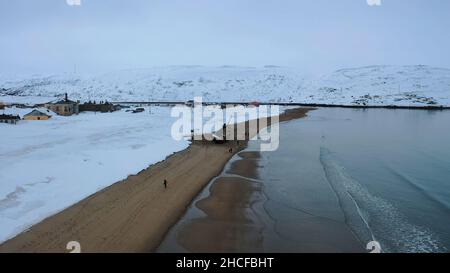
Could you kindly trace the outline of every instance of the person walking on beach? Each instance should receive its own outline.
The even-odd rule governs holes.
[[[167,181],[165,178],[163,183],[165,190],[167,187]]]

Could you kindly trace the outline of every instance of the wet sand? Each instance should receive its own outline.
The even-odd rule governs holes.
[[[263,204],[269,199],[264,191],[264,183],[257,180],[257,171],[259,152],[243,152],[238,153],[239,158],[230,164],[230,168],[226,170],[217,178],[213,180],[206,196],[194,203],[195,207],[203,212],[205,216],[195,217],[186,217],[184,223],[177,226],[171,235],[176,240],[168,240],[158,251],[163,252],[176,252],[180,250],[197,253],[207,252],[212,253],[235,252],[239,253],[254,252],[364,252],[362,245],[344,222],[340,222],[304,213],[298,213],[285,224],[292,227],[291,232],[296,234],[292,237],[298,243],[291,247],[284,244],[286,238],[282,238],[276,229],[276,224],[265,209]],[[272,241],[271,245],[265,241]]]
[[[239,153],[239,156],[245,160],[234,161],[232,164],[231,168],[228,173],[237,175],[249,178],[256,179],[258,178],[258,174],[257,172],[259,153],[257,152],[244,152],[244,151]]]
[[[196,206],[206,213],[207,217],[193,220],[186,228],[182,229],[178,237],[178,243],[191,252],[259,252],[262,248],[261,233],[262,227],[253,221],[247,214],[251,213],[252,202],[257,202],[261,196],[257,194],[261,189],[261,185],[241,178],[220,178],[215,181],[211,188],[211,196],[198,202]]]
[[[162,162],[153,165],[137,174],[133,175],[106,188],[31,227],[26,231],[0,245],[0,252],[69,252],[66,248],[68,241],[78,241],[81,245],[81,252],[152,252],[157,248],[167,232],[180,218],[194,198],[211,179],[219,175],[227,161],[237,152],[246,146],[244,141],[238,148],[236,142],[229,142],[219,145],[208,142],[201,141],[192,143],[186,150],[174,154]],[[311,108],[300,108],[291,110],[280,116],[280,121],[284,121],[304,117]],[[164,189],[162,182],[166,178],[168,182],[168,188]],[[233,148],[233,153],[229,152],[229,148]]]

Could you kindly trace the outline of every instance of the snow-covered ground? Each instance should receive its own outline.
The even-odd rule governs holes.
[[[29,105],[42,104],[55,100],[55,97],[35,96],[11,96],[8,95],[4,96],[0,96],[0,102],[4,103],[5,104],[22,104]]]
[[[20,121],[18,125],[0,124],[0,243],[46,217],[63,209],[107,186],[162,160],[168,155],[186,148],[188,144],[187,140],[175,141],[171,135],[171,128],[176,119],[170,116],[170,108],[152,106],[152,114],[147,111],[137,114],[121,111],[103,114],[87,113],[69,117],[62,117],[50,113],[53,117],[47,121]],[[186,101],[200,95],[206,101],[240,101],[289,102],[341,104],[392,105],[439,105],[450,106],[450,70],[423,66],[375,66],[341,70],[316,78],[306,77],[294,69],[275,67],[254,68],[236,67],[214,67],[184,66],[122,71],[93,76],[65,75],[48,76],[0,77],[0,102],[31,104],[54,100],[67,92],[71,99],[87,100],[132,101]],[[32,109],[7,108],[0,113],[25,115]],[[237,122],[247,119],[241,112]]]
[[[170,127],[173,122],[168,108],[154,108],[151,115],[147,112],[135,114],[122,111],[104,114],[85,113],[75,116],[67,117],[53,116],[49,121],[22,121],[17,125],[0,124],[0,202],[0,242],[23,230],[30,225],[66,207],[103,188],[140,171],[151,164],[162,160],[171,153],[184,149],[189,144],[185,141],[176,141],[171,138]],[[30,109],[15,109],[14,113],[25,114]]]
[[[0,78],[0,101],[11,102],[42,102],[62,95],[67,92],[72,99],[86,100],[133,101],[182,101],[191,100],[195,96],[202,96],[204,101],[247,101],[317,103],[354,105],[439,105],[450,106],[450,69],[439,68],[418,65],[416,66],[372,66],[339,70],[320,76],[307,76],[292,68],[270,66],[261,68],[224,66],[220,67],[186,66],[177,66],[132,70],[125,70],[96,75],[77,75],[73,74],[51,75],[7,76],[3,74]]]
[[[49,113],[53,117],[46,121],[21,121],[16,125],[0,124],[0,243],[41,220],[114,183],[139,172],[150,165],[165,159],[168,155],[186,148],[189,142],[184,139],[177,141],[171,136],[171,127],[179,117],[171,117],[171,107],[151,107],[151,113],[148,107],[141,113],[133,113],[123,110],[111,113],[93,113],[85,112],[69,117],[64,117]],[[0,113],[22,115],[29,113],[32,109],[13,108],[0,109]],[[244,109],[238,109],[236,123],[249,119]],[[216,123],[216,129],[220,129],[222,124],[206,118],[204,124]],[[205,111],[213,108],[208,106]]]
[[[359,104],[374,105],[393,105],[414,106],[435,105],[450,106],[450,70],[425,66],[370,66],[361,68],[345,69],[339,70],[329,75],[325,75],[318,80],[314,81],[310,90],[314,90],[305,101],[336,104],[351,105]]]

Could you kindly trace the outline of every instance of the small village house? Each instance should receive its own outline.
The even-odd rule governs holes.
[[[76,102],[68,99],[67,92],[64,99],[54,103],[49,103],[45,105],[46,108],[62,116],[70,116],[74,114],[78,114],[79,112],[79,102]]]
[[[51,116],[47,114],[37,110],[34,110],[29,113],[23,116],[23,119],[26,120],[47,120],[52,117]]]
[[[16,124],[20,119],[20,116],[16,115],[10,115],[0,114],[0,123]]]
[[[98,103],[89,101],[79,105],[79,111],[81,112],[85,111],[100,112],[104,113],[111,112],[118,110],[119,110],[119,107],[108,102],[107,101]]]

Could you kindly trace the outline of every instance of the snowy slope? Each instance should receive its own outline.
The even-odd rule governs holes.
[[[308,101],[323,101],[335,104],[359,104],[382,105],[450,105],[450,70],[425,66],[368,66],[368,67],[338,70],[317,80],[310,86],[311,94]]]
[[[244,67],[231,67],[174,66],[136,70],[124,70],[98,75],[83,76],[73,74],[8,78],[0,77],[0,100],[7,102],[22,102],[29,98],[30,102],[48,100],[48,98],[60,97],[66,92],[74,99],[86,100],[139,101],[157,100],[182,101],[193,99],[194,96],[202,96],[204,101],[249,101],[322,103],[353,105],[359,104],[380,105],[450,105],[450,70],[425,66],[374,66],[339,70],[319,77],[306,77],[294,69],[274,66],[260,68]]]

